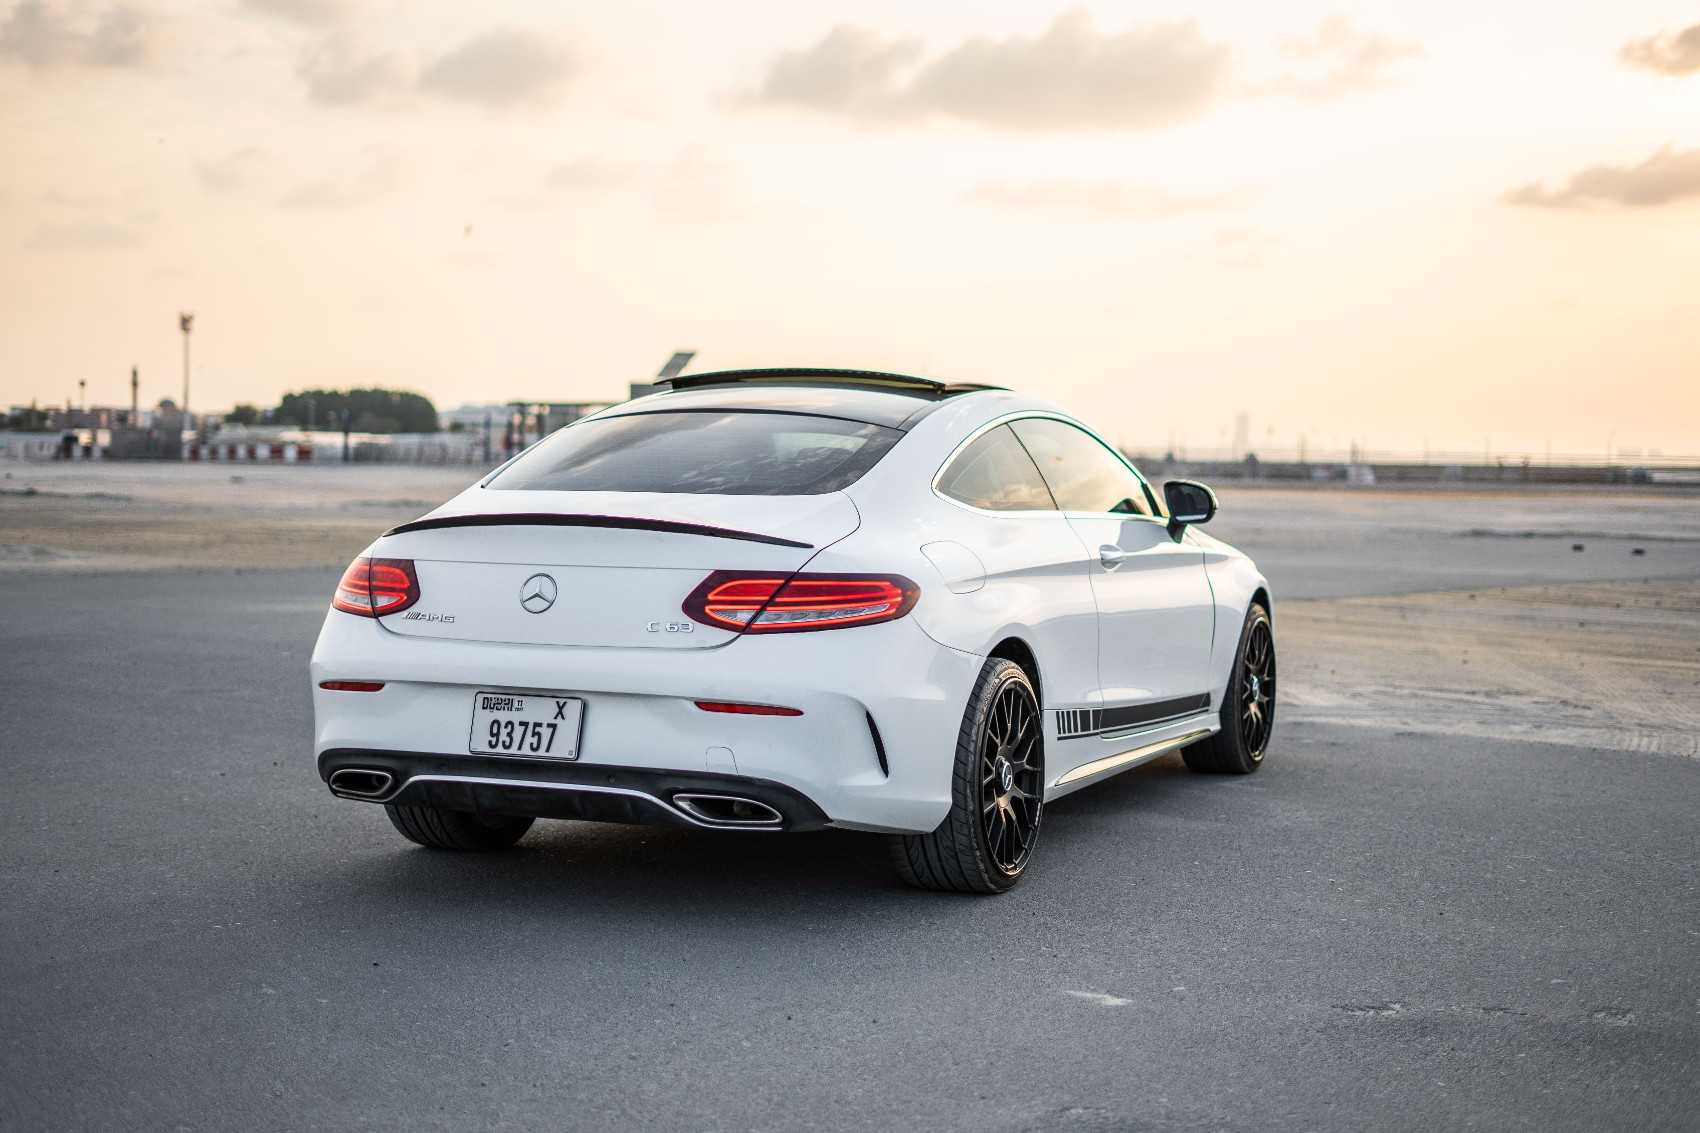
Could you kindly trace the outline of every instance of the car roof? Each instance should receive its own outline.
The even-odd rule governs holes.
[[[725,411],[786,412],[838,418],[906,430],[948,400],[997,387],[947,383],[931,379],[869,371],[825,369],[770,369],[727,371],[693,375],[671,380],[672,389],[604,410],[597,417],[615,417],[641,413]]]

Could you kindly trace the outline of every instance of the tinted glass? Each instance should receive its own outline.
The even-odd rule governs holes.
[[[979,508],[1000,511],[1054,510],[1056,506],[1031,458],[1007,427],[998,427],[979,437],[954,459],[939,480],[939,490],[954,499]]]
[[[843,489],[864,474],[903,434],[893,429],[856,421],[791,414],[729,411],[725,412],[657,412],[582,421],[550,435],[502,471],[486,486],[496,489],[755,495],[819,494]]]
[[[1052,419],[1026,419],[1013,422],[1011,426],[1040,470],[1059,507],[1065,511],[1104,513],[1117,512],[1146,515],[1151,513],[1142,484],[1125,463],[1096,438],[1077,427]]]

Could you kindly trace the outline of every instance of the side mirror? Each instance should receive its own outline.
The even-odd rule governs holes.
[[[1170,530],[1176,537],[1186,525],[1207,523],[1218,511],[1218,501],[1213,491],[1204,484],[1188,480],[1169,480],[1164,485],[1165,500],[1170,516]]]

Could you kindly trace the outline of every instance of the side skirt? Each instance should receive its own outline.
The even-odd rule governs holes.
[[[1183,747],[1217,731],[1220,723],[1210,718],[1200,718],[1197,726],[1179,734],[1146,743],[1121,752],[1097,758],[1069,770],[1047,788],[1046,801],[1061,797],[1081,788]]]

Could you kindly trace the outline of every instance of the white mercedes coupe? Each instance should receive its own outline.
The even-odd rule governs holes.
[[[511,846],[538,817],[672,825],[712,830],[801,831],[827,826],[886,834],[897,873],[917,887],[991,894],[1014,886],[1030,862],[1047,802],[1178,748],[1193,770],[1243,775],[1260,767],[1271,735],[1277,680],[1268,584],[1246,555],[1198,530],[1218,506],[1208,487],[1178,479],[1155,491],[1110,445],[1057,407],[1017,392],[882,373],[802,369],[735,371],[674,378],[667,390],[592,414],[538,442],[429,515],[383,533],[342,576],[312,658],[318,772],[336,796],[382,804],[403,836],[428,847],[483,851]]]

